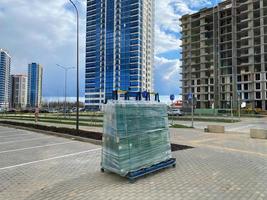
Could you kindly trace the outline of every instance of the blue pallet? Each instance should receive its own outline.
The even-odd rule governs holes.
[[[129,172],[126,176],[130,181],[131,182],[135,181],[138,178],[143,176],[157,171],[165,168],[172,167],[170,166],[175,167],[176,165],[176,159],[174,158],[172,158],[165,161],[161,162],[157,164],[152,165],[152,166],[135,171],[131,172]]]

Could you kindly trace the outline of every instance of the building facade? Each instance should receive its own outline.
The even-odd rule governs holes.
[[[211,8],[205,8],[191,15],[185,15],[181,18],[182,30],[182,91],[184,106],[187,106],[187,97],[191,92],[196,98],[198,108],[230,108],[231,102],[236,109],[240,103],[246,102],[246,105],[253,109],[257,108],[263,110],[267,109],[267,0],[226,0]]]
[[[10,97],[10,73],[11,57],[7,51],[3,49],[0,49],[0,110],[6,109],[9,107],[10,101],[9,103]]]
[[[43,68],[40,64],[34,63],[32,63],[28,65],[28,84],[27,107],[29,108],[41,107],[42,97],[42,84],[43,72]]]
[[[27,89],[28,85],[27,83],[28,79],[26,75],[11,75],[11,107],[17,109],[25,109],[27,105]]]
[[[154,48],[154,0],[87,0],[87,19],[86,42],[86,70],[85,99],[86,107],[97,109],[107,100],[112,98],[112,92],[115,90],[138,92],[144,91],[153,92],[153,70]]]

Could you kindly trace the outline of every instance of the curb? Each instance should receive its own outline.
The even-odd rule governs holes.
[[[89,138],[82,137],[78,136],[55,132],[42,130],[33,128],[26,127],[13,125],[7,124],[2,124],[0,121],[0,126],[11,128],[19,129],[24,130],[30,131],[34,131],[34,132],[43,134],[57,136],[57,137],[61,137],[69,139],[76,140],[78,141],[91,143],[97,145],[102,145],[102,141],[101,140],[97,140]]]

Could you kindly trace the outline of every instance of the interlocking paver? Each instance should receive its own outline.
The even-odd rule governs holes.
[[[266,142],[261,140],[249,140],[245,135],[215,135],[202,133],[196,130],[189,130],[175,129],[171,130],[172,142],[183,144],[189,144],[197,148],[174,152],[173,155],[177,160],[177,164],[176,168],[167,169],[140,179],[136,183],[131,184],[125,179],[114,174],[100,172],[100,161],[101,151],[98,146],[87,143],[78,142],[70,143],[63,145],[27,150],[23,152],[15,152],[7,153],[4,157],[0,157],[0,165],[5,166],[11,164],[29,161],[32,157],[32,161],[60,155],[68,154],[74,152],[84,152],[85,150],[96,149],[87,153],[81,153],[73,156],[65,157],[8,169],[0,170],[0,199],[7,200],[25,199],[34,200],[55,200],[62,199],[66,200],[71,199],[83,200],[88,199],[92,200],[149,199],[183,199],[206,199],[267,199],[266,183],[267,181],[267,165]],[[33,141],[22,144],[18,143],[13,145],[7,144],[0,145],[2,151],[5,145],[10,149],[26,147],[40,145],[40,141]],[[71,140],[55,137],[46,140],[44,144],[52,144],[56,142],[66,142]],[[46,137],[48,136],[33,133],[37,137]],[[0,126],[0,142],[1,140],[2,130]],[[14,130],[5,128],[6,131]]]

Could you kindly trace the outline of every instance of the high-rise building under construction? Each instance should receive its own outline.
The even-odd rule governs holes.
[[[196,13],[189,15],[185,15],[181,18],[182,34],[182,92],[184,103],[186,107],[188,94],[193,94],[196,99],[196,104],[197,108],[229,108],[232,100],[235,109],[242,102],[244,102],[253,109],[258,108],[263,110],[267,110],[267,0],[226,0],[211,8],[205,8]]]

